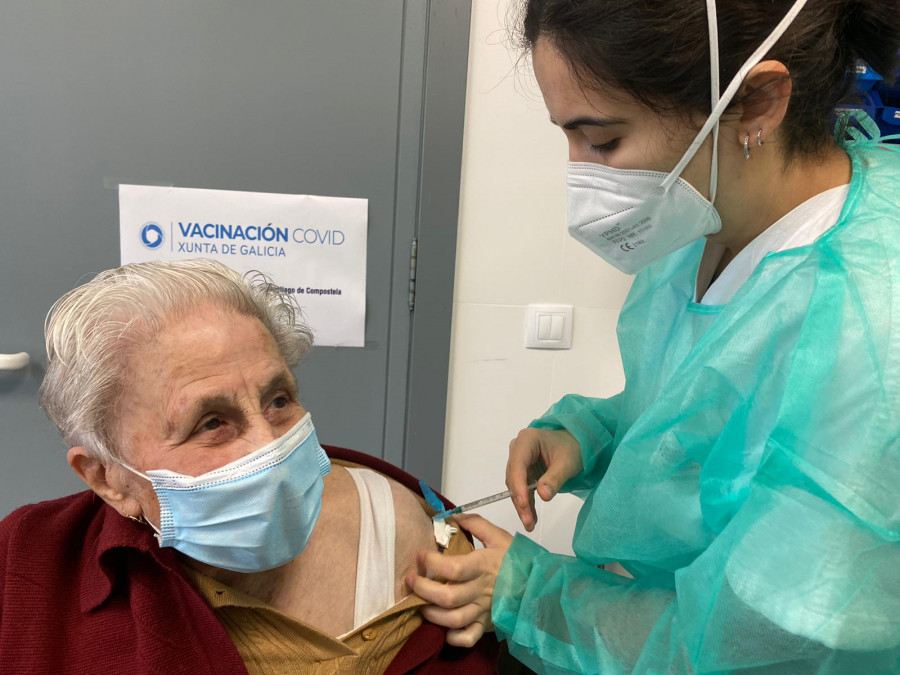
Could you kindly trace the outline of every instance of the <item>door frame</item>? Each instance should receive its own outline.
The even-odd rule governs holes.
[[[459,200],[471,12],[471,0],[406,0],[404,17],[395,213],[394,256],[383,456],[386,460],[439,488],[442,475]],[[410,270],[411,244],[416,239],[414,309],[410,309]]]

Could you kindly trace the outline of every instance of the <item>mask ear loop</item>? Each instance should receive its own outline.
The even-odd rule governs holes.
[[[708,26],[710,49],[711,111],[715,108],[720,96],[719,59],[717,13],[715,0],[707,0]],[[714,204],[717,191],[718,161],[718,144],[719,122],[717,119],[712,131],[713,143],[709,188],[709,203]]]
[[[144,517],[143,512],[136,517],[126,514],[121,514],[130,520],[143,524],[149,525],[155,533],[156,538],[161,542],[161,531],[152,523]],[[126,462],[120,460],[119,463],[122,467],[136,475],[140,476],[152,484],[153,484],[152,478],[148,475],[139,471]]]
[[[734,97],[750,70],[759,63],[771,48],[781,37],[805,5],[808,0],[796,0],[795,2],[769,36],[757,49],[738,71],[714,107],[711,114],[682,158],[660,185],[666,193],[672,185],[677,181],[685,167],[689,163],[713,128],[718,126],[719,120],[724,111]],[[710,4],[715,0],[708,0],[708,9]]]

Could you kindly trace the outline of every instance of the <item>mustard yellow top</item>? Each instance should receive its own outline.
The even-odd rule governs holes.
[[[331,636],[270,606],[266,603],[230,587],[185,565],[184,569],[200,594],[209,604],[229,634],[251,675],[276,675],[301,672],[319,675],[334,675],[348,673],[382,673],[396,656],[408,638],[423,622],[417,608],[426,603],[415,595],[410,595],[383,613],[340,639]]]
[[[340,675],[352,673],[383,673],[408,639],[419,627],[423,620],[418,610],[426,601],[411,594],[381,614],[339,639],[325,633],[310,625],[281,612],[270,605],[210,577],[184,564],[184,570],[196,589],[214,611],[231,638],[251,675],[276,675],[301,673],[315,675]],[[452,537],[444,553],[448,555],[463,554],[472,551],[472,546],[460,532]],[[420,498],[423,509],[431,516],[435,512]],[[351,462],[333,461],[344,466],[357,466]]]

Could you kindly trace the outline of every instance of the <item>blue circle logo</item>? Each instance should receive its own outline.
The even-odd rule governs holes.
[[[164,234],[160,225],[155,222],[148,222],[142,228],[140,237],[141,241],[146,248],[153,250],[157,249],[162,245],[164,238]]]

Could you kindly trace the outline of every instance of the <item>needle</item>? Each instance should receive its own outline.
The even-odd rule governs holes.
[[[432,520],[444,520],[448,517],[462,513],[489,504],[508,498],[514,493],[510,490],[486,497],[439,513],[434,516]],[[536,481],[527,486],[527,489],[532,490],[538,486]]]

